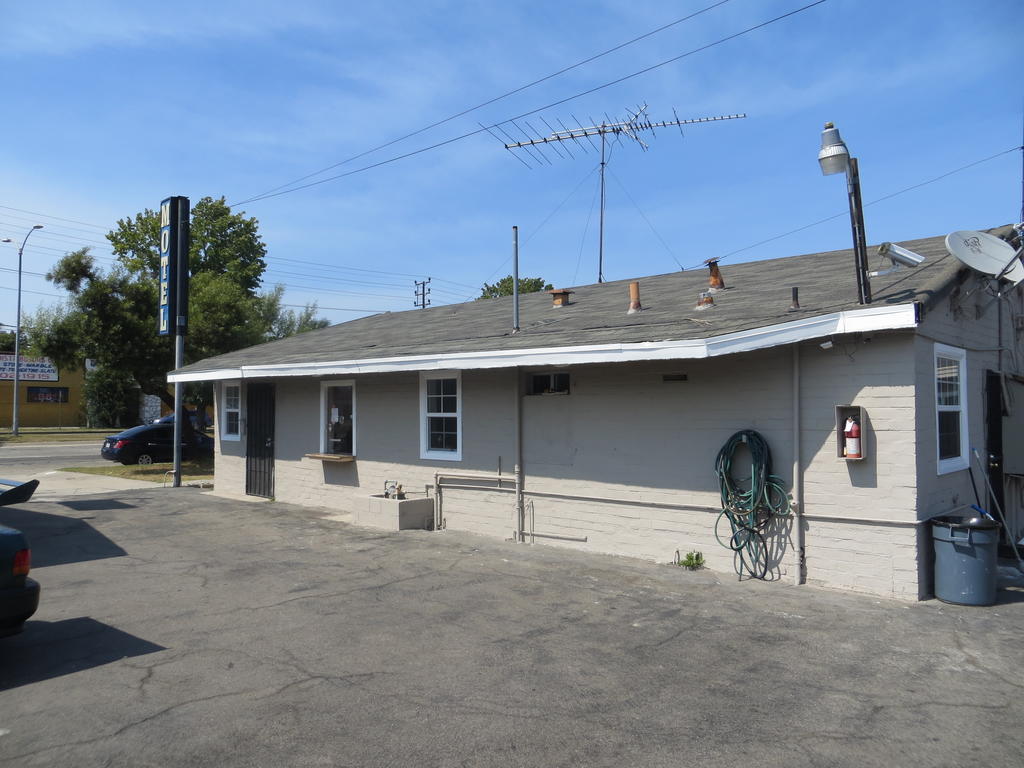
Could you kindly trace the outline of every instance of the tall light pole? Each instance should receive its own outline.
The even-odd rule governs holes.
[[[872,299],[868,271],[868,261],[859,176],[858,162],[856,158],[851,157],[846,145],[833,123],[827,122],[824,127],[818,159],[823,175],[829,175],[845,171],[847,182],[858,291],[858,300],[860,304],[870,304]]]
[[[18,392],[20,381],[20,339],[22,264],[23,251],[29,237],[33,231],[43,228],[43,225],[36,224],[28,231],[18,251],[18,269],[16,323],[14,359],[14,374],[12,396],[13,403],[12,424],[12,435],[17,436],[19,432],[19,403]],[[5,238],[2,242],[12,242],[9,238]]]

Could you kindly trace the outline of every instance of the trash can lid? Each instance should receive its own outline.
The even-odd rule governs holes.
[[[962,528],[981,530],[1000,528],[1000,523],[985,516],[946,515],[944,516],[937,516],[930,519],[933,524]]]

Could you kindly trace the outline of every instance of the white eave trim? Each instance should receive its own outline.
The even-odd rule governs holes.
[[[831,335],[915,328],[917,324],[916,303],[891,306],[875,306],[823,315],[702,339],[555,347],[407,356],[321,362],[261,365],[168,374],[168,382],[212,381],[224,379],[343,375],[370,373],[455,369],[459,370],[529,366],[564,365],[662,360],[697,359],[751,351],[790,344]]]

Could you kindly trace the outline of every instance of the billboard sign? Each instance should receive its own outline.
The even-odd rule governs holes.
[[[189,238],[189,200],[185,197],[175,196],[161,201],[159,219],[159,278],[158,335],[185,334],[187,311],[178,309],[187,307],[188,256]]]
[[[69,388],[65,387],[37,387],[29,386],[27,389],[27,402],[34,403],[69,403]]]
[[[46,357],[35,358],[20,356],[19,375],[19,381],[59,381],[59,371],[50,359]],[[0,380],[9,380],[13,381],[15,368],[15,356],[11,354],[0,354]]]

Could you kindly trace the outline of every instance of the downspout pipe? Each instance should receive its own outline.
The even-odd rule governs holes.
[[[800,359],[799,344],[794,344],[792,348],[792,388],[793,438],[792,497],[793,521],[792,530],[793,560],[793,583],[798,586],[804,583],[805,549],[802,508],[802,488],[803,474],[801,462],[801,416],[800,375]]]
[[[525,518],[525,507],[523,503],[522,440],[522,375],[517,367],[515,371],[515,528],[514,535],[516,543],[525,541],[523,534]]]
[[[442,491],[439,472],[434,472],[434,489],[435,493],[434,502],[434,531],[440,530],[442,526]]]

